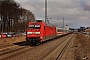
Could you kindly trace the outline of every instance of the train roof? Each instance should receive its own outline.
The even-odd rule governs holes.
[[[48,26],[55,26],[50,23],[46,22],[45,22],[41,20],[36,20],[36,22],[43,22]]]
[[[65,29],[63,28],[55,27],[58,29]]]
[[[50,23],[44,23],[48,26],[52,26],[55,27],[55,25],[53,25]]]
[[[68,29],[56,27],[56,29],[66,30]]]
[[[53,24],[46,22],[45,24],[45,22],[41,20],[37,20],[34,22],[30,22],[33,24],[39,24],[43,23],[47,26],[50,26],[55,27],[55,25],[51,25]]]

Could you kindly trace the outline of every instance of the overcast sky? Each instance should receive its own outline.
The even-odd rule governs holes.
[[[72,28],[79,28],[81,26],[87,27],[90,26],[90,0],[47,0],[47,7],[48,11],[47,16],[49,18],[53,18],[51,19],[50,19],[50,23],[52,23],[52,24],[60,26],[60,27],[63,26],[63,17],[64,19],[64,25],[68,25]],[[31,11],[35,16],[36,20],[38,19],[42,19],[44,22],[45,18],[44,19],[45,15],[45,0],[14,0],[17,1],[19,3],[20,3],[21,6],[26,9]]]

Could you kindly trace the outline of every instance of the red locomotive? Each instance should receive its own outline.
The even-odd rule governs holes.
[[[65,35],[69,33],[69,30],[68,30],[64,28],[59,28],[54,26],[50,24],[46,24],[42,21],[38,20],[35,22],[30,22],[28,23],[28,27],[26,31],[26,41],[30,43],[30,45],[33,44],[39,45],[38,44],[46,41],[51,39]]]
[[[48,40],[56,37],[57,35],[56,31],[56,27],[52,25],[48,24],[46,24],[42,21],[37,21],[35,22],[30,22],[28,23],[28,27],[26,31],[26,41],[30,43],[30,44],[34,44],[38,45],[40,43],[44,42]]]

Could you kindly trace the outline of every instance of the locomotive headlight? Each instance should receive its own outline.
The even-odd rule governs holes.
[[[40,32],[35,32],[35,34],[40,34]]]
[[[42,39],[44,37],[39,37]]]
[[[27,34],[32,34],[32,32],[27,32]]]

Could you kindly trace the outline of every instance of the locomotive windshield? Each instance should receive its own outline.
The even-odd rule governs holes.
[[[29,27],[27,28],[32,29],[40,29],[40,25],[29,25]]]

